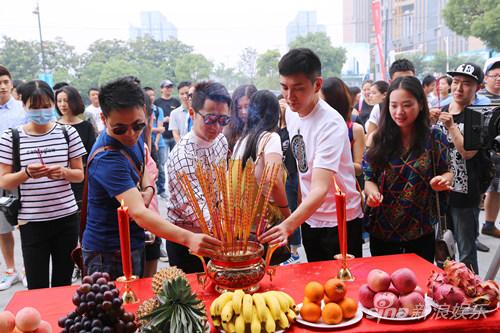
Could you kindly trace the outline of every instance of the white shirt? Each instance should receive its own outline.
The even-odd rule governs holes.
[[[78,209],[70,182],[64,179],[57,180],[42,177],[37,179],[29,178],[19,186],[21,194],[21,207],[19,211],[18,220],[24,222],[50,221],[74,214]],[[48,166],[60,165],[64,167],[69,167],[69,160],[83,156],[86,152],[76,129],[68,125],[55,124],[53,128],[47,133],[42,135],[32,135],[25,133],[22,126],[18,127],[20,142],[20,155],[21,169],[26,168],[29,164],[40,163],[40,158]],[[9,129],[4,132],[0,142],[0,162],[9,165],[13,165],[12,156],[12,131]],[[66,126],[69,142],[67,142],[61,126]]]
[[[287,128],[291,139],[291,148],[297,162],[302,197],[306,199],[311,190],[312,174],[314,168],[328,169],[334,172],[338,186],[346,195],[346,206],[347,222],[362,216],[361,197],[356,188],[355,177],[347,126],[341,115],[324,101],[320,99],[311,113],[304,117],[300,117],[297,113],[287,108],[286,113]],[[332,185],[321,207],[305,222],[312,227],[335,227],[337,223],[337,218],[335,197],[336,189]]]
[[[380,118],[380,104],[375,104],[377,105],[374,105],[370,114],[369,118],[365,124],[365,130],[367,133],[368,129],[368,124],[371,123],[375,124],[378,128],[379,124]]]
[[[21,102],[15,99],[11,96],[7,103],[0,105],[0,115],[1,119],[0,126],[0,131],[4,131],[10,128],[15,128],[22,124],[26,123],[26,116],[24,108]]]
[[[172,131],[173,130],[178,130],[179,132],[179,136],[182,137],[188,132],[188,121],[187,121],[189,117],[188,110],[182,105],[172,111],[170,115],[170,120],[168,130]]]
[[[91,104],[86,107],[85,112],[91,114],[94,120],[94,122],[97,126],[97,129],[98,133],[99,133],[105,129],[104,123],[102,121],[101,117],[101,113],[102,111],[100,107],[96,107]]]

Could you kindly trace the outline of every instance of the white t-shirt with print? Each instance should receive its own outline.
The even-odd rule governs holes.
[[[27,221],[31,222],[55,220],[75,213],[78,209],[70,182],[66,180],[53,180],[46,177],[36,178],[29,178],[20,185],[21,199],[21,207],[19,211],[18,219],[21,223]],[[40,157],[47,166],[60,165],[64,167],[69,167],[69,160],[85,155],[86,152],[78,133],[72,126],[57,124],[47,133],[42,135],[32,135],[25,133],[22,126],[18,127],[20,142],[20,153],[21,171],[30,164],[41,163]],[[12,155],[12,131],[9,129],[4,132],[0,141],[0,163],[13,166]],[[69,139],[69,146],[61,127],[66,126]]]
[[[100,107],[96,107],[91,104],[86,107],[85,112],[91,114],[97,127],[97,130],[99,133],[105,129],[104,123],[103,122],[101,118],[101,115],[102,111]]]
[[[302,198],[306,199],[311,190],[313,168],[319,168],[334,171],[338,186],[346,195],[346,209],[347,221],[362,217],[361,198],[356,188],[354,167],[352,158],[347,126],[341,115],[324,101],[320,99],[311,113],[304,117],[300,117],[288,107],[286,113],[287,128],[291,139],[291,147],[293,154],[297,161]],[[337,223],[337,218],[335,196],[336,190],[333,185],[329,190],[324,202],[318,209],[306,222],[312,227],[335,227]]]
[[[379,126],[380,116],[380,104],[375,104],[377,105],[374,105],[371,112],[369,116],[369,118],[365,124],[365,131],[368,131],[368,124],[371,123],[372,123],[378,127]]]

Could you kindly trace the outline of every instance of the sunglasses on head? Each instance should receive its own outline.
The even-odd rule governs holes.
[[[112,128],[111,131],[116,135],[122,135],[126,133],[128,130],[130,126],[134,132],[138,132],[141,131],[146,127],[146,123],[142,122],[143,123],[137,123],[130,125],[120,125]]]
[[[205,115],[202,114],[198,111],[194,111],[202,117],[205,125],[213,125],[217,123],[221,126],[225,126],[228,125],[231,119],[230,116],[224,115],[207,114]]]

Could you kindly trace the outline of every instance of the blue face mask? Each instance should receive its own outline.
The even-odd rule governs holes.
[[[54,112],[54,108],[46,108],[44,109],[27,109],[26,111],[26,115],[27,121],[32,121],[37,124],[40,125],[45,125],[47,124],[55,118]]]

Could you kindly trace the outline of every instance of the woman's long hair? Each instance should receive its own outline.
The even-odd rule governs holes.
[[[416,98],[419,105],[420,111],[414,123],[412,136],[410,144],[410,151],[414,153],[418,156],[424,151],[425,143],[430,133],[430,129],[429,110],[425,93],[419,80],[414,77],[401,77],[392,82],[389,88],[386,100],[381,111],[381,116],[379,126],[374,134],[371,146],[368,150],[366,156],[367,160],[371,165],[374,170],[380,171],[387,167],[390,159],[401,155],[403,152],[402,140],[399,126],[395,123],[390,114],[390,99],[392,92],[398,89],[404,89]]]
[[[248,159],[251,158],[255,161],[257,157],[257,154],[259,139],[263,132],[277,132],[280,110],[279,103],[277,97],[271,92],[267,90],[260,90],[251,96],[248,113],[248,120],[246,128],[241,138],[247,137],[247,141],[244,150],[242,160],[243,166],[245,166]]]
[[[330,77],[325,80],[322,86],[321,91],[325,101],[333,108],[343,117],[347,122],[352,108],[351,96],[348,88],[344,81],[339,78],[335,77]]]
[[[232,151],[237,141],[242,134],[245,128],[245,123],[239,115],[239,108],[238,103],[241,98],[245,96],[250,99],[257,89],[254,85],[251,84],[247,85],[242,85],[236,88],[232,95],[231,111],[230,113],[231,117],[231,121],[227,127],[227,132],[224,133],[228,142],[229,150]]]

